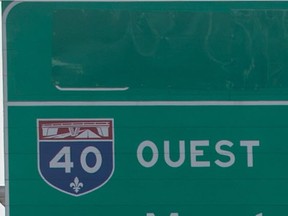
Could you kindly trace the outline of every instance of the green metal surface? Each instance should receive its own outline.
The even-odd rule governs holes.
[[[190,92],[203,91],[202,95],[209,92],[219,91],[226,95],[230,93],[242,91],[245,95],[248,91],[257,92],[265,90],[273,92],[286,90],[288,84],[287,67],[287,34],[288,20],[285,16],[287,11],[271,9],[267,10],[250,10],[238,8],[225,9],[216,11],[202,11],[192,6],[188,7],[154,9],[138,10],[116,9],[56,10],[53,14],[53,30],[52,71],[53,81],[62,88],[69,87],[127,87],[129,92],[138,89],[143,92],[147,89],[174,91],[184,90]]]
[[[288,162],[287,129],[287,120],[280,116],[285,116],[288,111],[288,107],[210,107],[104,107],[9,107],[9,163],[10,206],[11,216],[23,214],[28,215],[84,215],[91,216],[96,214],[101,216],[124,215],[145,215],[149,212],[153,212],[157,215],[167,215],[171,212],[177,212],[183,216],[195,215],[200,216],[221,215],[225,216],[236,215],[255,216],[257,212],[263,212],[267,215],[285,215],[288,211],[288,188],[286,167]],[[92,193],[76,198],[62,193],[48,186],[40,177],[37,170],[37,151],[36,118],[76,118],[107,118],[113,116],[115,124],[115,171],[112,177],[106,185]],[[158,162],[150,168],[142,167],[137,158],[137,150],[140,143],[148,139],[157,145],[159,152]],[[211,162],[210,167],[191,167],[190,140],[209,140],[209,146],[197,148],[204,151],[204,156],[199,156],[197,160]],[[215,144],[221,140],[230,140],[233,144],[232,148],[225,146],[227,151],[231,151],[235,156],[235,163],[231,166],[226,168],[220,167],[213,162],[218,159],[224,162],[229,160],[228,156],[219,155],[215,150]],[[185,159],[182,165],[176,168],[171,167],[164,161],[164,141],[170,141],[171,154],[172,160],[178,161],[179,155],[179,140],[185,141]],[[247,167],[247,149],[240,146],[240,140],[260,140],[260,146],[253,149],[253,167]],[[147,149],[146,161],[151,159],[151,150]]]
[[[288,214],[288,140],[287,105],[272,105],[273,101],[287,102],[288,94],[287,52],[288,44],[288,2],[104,2],[25,2],[14,5],[3,24],[7,34],[4,38],[7,47],[7,80],[6,117],[6,150],[9,164],[7,172],[9,187],[8,216],[58,216],[62,215],[107,216],[117,215],[138,216],[217,216],[271,216]],[[114,119],[115,153],[115,170],[113,176],[102,188],[81,197],[73,197],[58,191],[46,184],[39,174],[37,166],[37,119]],[[139,146],[145,141],[153,142],[159,151],[154,156],[148,147],[143,152],[144,160],[149,161],[154,157],[159,157],[152,167],[145,167],[139,160]],[[173,168],[165,162],[164,141],[170,143],[171,160],[176,161],[184,156],[184,162]],[[241,145],[249,140],[260,143],[248,151],[248,147]],[[247,101],[267,101],[265,106],[250,106]],[[201,140],[209,144],[196,147],[198,151],[193,150],[192,144]],[[240,101],[238,105],[219,105],[221,101]],[[178,105],[156,105],[158,101],[178,102]],[[116,101],[115,105],[97,106],[97,102]],[[95,91],[95,88],[121,88],[118,90]],[[181,102],[199,101],[198,105],[185,105]],[[213,106],[201,105],[201,101],[213,101]],[[185,143],[184,151],[179,152],[179,142]],[[222,142],[232,144],[222,146],[222,153],[217,147]],[[151,103],[142,106],[137,105],[137,101]],[[197,162],[205,162],[204,167],[197,166]],[[218,166],[220,161],[228,167]],[[81,107],[76,104],[82,101]]]
[[[151,3],[147,2],[133,3],[90,3],[24,2],[16,5],[10,12],[7,19],[7,32],[8,64],[9,100],[25,100],[30,101],[45,100],[181,100],[287,100],[287,72],[287,19],[287,2],[211,2]],[[127,91],[83,93],[60,92],[55,86],[66,88],[128,87]]]

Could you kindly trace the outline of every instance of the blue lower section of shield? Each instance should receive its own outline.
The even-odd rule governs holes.
[[[57,141],[49,142],[40,140],[39,145],[38,165],[40,174],[45,181],[53,187],[65,193],[75,196],[86,194],[104,185],[109,179],[113,173],[114,169],[114,162],[113,141]]]

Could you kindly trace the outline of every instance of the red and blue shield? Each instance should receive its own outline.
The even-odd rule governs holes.
[[[112,176],[114,169],[114,146],[113,119],[52,119],[37,119],[38,137],[38,169],[41,176],[49,185],[58,190],[74,196],[80,196],[91,192],[103,186]]]

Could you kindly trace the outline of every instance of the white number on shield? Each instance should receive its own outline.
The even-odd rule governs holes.
[[[62,148],[50,162],[49,165],[50,168],[63,168],[65,169],[65,173],[71,173],[71,168],[73,168],[75,163],[71,162],[71,154],[70,147],[65,146],[65,147]],[[64,156],[64,161],[60,161],[62,157],[63,158]]]
[[[97,148],[92,146],[87,146],[82,152],[80,156],[80,161],[82,169],[88,173],[93,173],[97,172],[100,168],[102,164],[102,157],[101,153]],[[71,169],[74,167],[74,163],[71,160],[71,147],[67,146],[63,147],[49,163],[49,167],[52,168],[63,168],[65,169],[65,173],[71,173]],[[89,166],[87,163],[87,155],[90,154],[94,154],[96,162],[93,166]],[[64,156],[64,160],[60,160],[63,158]]]

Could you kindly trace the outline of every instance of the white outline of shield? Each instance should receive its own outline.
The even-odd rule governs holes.
[[[63,119],[46,119],[40,118],[38,119],[37,120],[37,128],[36,126],[37,132],[37,163],[38,171],[41,177],[48,185],[57,190],[69,195],[76,197],[82,196],[92,192],[102,187],[110,180],[113,175],[115,168],[115,157],[114,144],[115,146],[114,139],[114,119],[112,118],[99,119],[97,118],[90,118],[84,119],[86,118],[75,119],[71,118]],[[110,174],[106,180],[100,185],[99,186],[92,189],[83,193],[78,194],[74,194],[61,189],[51,184],[42,174],[40,167],[40,160],[39,141],[40,143],[39,136],[39,121],[95,121],[103,121],[108,120],[106,121],[111,121],[112,131],[112,167],[113,165],[112,170]]]

